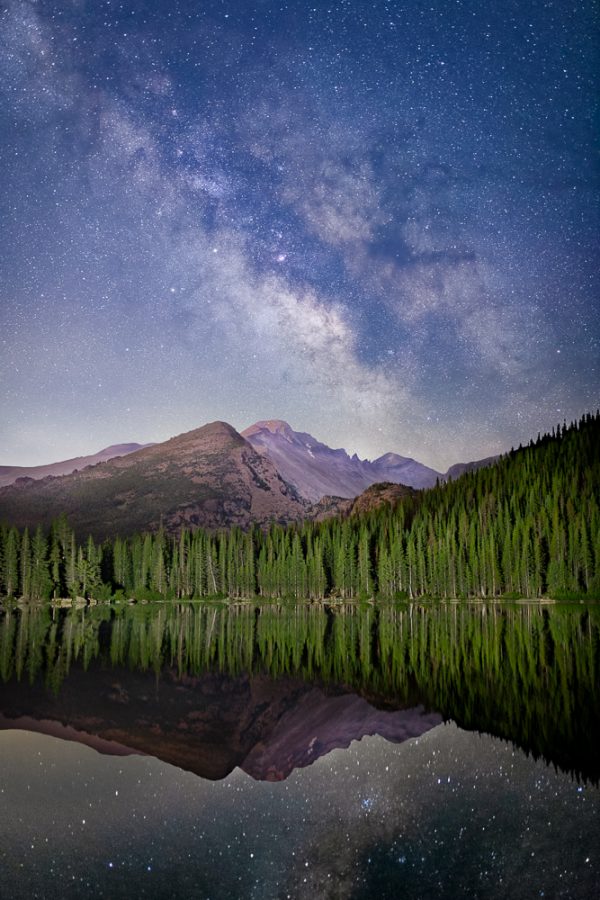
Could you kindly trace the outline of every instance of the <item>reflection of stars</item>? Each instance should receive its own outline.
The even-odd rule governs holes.
[[[478,886],[481,896],[556,896],[555,884],[572,884],[571,896],[597,896],[598,873],[596,858],[598,791],[593,785],[580,785],[496,738],[459,731],[456,725],[441,725],[419,740],[393,744],[377,737],[366,737],[346,750],[338,749],[279,784],[256,782],[238,768],[220,782],[209,782],[150,758],[132,757],[125,765],[110,757],[97,759],[87,747],[65,745],[48,736],[1,733],[0,793],[16,865],[2,868],[2,896],[48,895],[42,880],[50,869],[59,897],[94,878],[95,885],[85,893],[115,896],[114,878],[136,895],[169,896],[183,863],[201,896],[253,896],[259,883],[261,896],[294,896],[299,900],[332,894],[332,878],[339,896],[397,896],[397,878],[405,880],[407,897],[438,896],[441,871],[447,872],[453,889],[459,879]],[[112,822],[85,813],[86,828],[69,827],[83,797],[88,805],[102,808],[110,796],[114,803]],[[36,821],[20,816],[25,794],[39,798]],[[504,851],[506,836],[517,821],[522,826],[509,860]],[[454,784],[462,786],[449,803],[440,803],[438,786],[450,790]],[[457,887],[449,896],[475,896]],[[43,843],[34,839],[41,828],[48,837]],[[52,802],[61,786],[61,803]],[[456,872],[458,862],[464,862],[464,871]]]

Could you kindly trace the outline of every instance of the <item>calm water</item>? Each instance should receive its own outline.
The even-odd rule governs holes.
[[[600,609],[593,607],[465,605],[381,607],[159,605],[144,606],[4,609],[0,623],[0,897],[387,898],[549,897],[592,898],[600,894]]]

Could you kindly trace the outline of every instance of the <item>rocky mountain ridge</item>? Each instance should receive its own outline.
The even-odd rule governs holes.
[[[64,476],[17,483],[0,490],[0,519],[20,527],[47,526],[62,511],[79,534],[90,533],[96,539],[142,531],[156,531],[162,526],[167,532],[176,533],[183,526],[213,529],[238,525],[245,528],[251,524],[266,526],[272,521],[283,523],[300,520],[306,516],[307,505],[282,478],[268,458],[260,454],[227,423],[214,422],[161,443]]]
[[[296,432],[283,420],[263,420],[240,432],[257,451],[271,459],[284,479],[294,486],[300,495],[312,502],[317,502],[325,495],[353,499],[374,483],[387,482],[401,483],[417,489],[430,487],[445,476],[413,459],[389,452],[373,461],[360,459],[356,454],[350,456],[345,449],[333,449],[304,432]]]
[[[87,467],[80,463],[96,457],[82,457],[63,463],[71,472],[39,478],[20,477],[13,483],[0,488],[0,520],[21,527],[47,526],[60,513],[64,513],[78,534],[100,539],[162,528],[169,533],[177,533],[181,527],[216,529],[237,526],[280,524],[365,511],[384,502],[393,503],[422,487],[430,486],[445,477],[412,459],[389,453],[374,461],[364,460],[341,449],[332,449],[305,433],[296,432],[282,420],[268,420],[256,423],[241,434],[226,422],[214,422],[156,445],[116,445],[95,456],[111,456]],[[493,459],[454,467],[449,472],[479,467]]]

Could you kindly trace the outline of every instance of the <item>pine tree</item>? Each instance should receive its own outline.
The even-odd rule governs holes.
[[[8,597],[17,596],[19,589],[19,553],[20,539],[19,534],[16,528],[12,527],[8,531],[6,535],[4,554],[4,589]]]
[[[20,593],[23,598],[28,599],[32,598],[32,570],[31,547],[29,532],[28,528],[25,528],[21,537],[20,560]]]
[[[50,594],[52,585],[49,572],[48,549],[47,541],[39,525],[34,534],[32,541],[32,550],[31,554],[32,564],[30,595],[34,599],[38,600],[47,599]]]

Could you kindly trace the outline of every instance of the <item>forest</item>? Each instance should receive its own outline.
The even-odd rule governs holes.
[[[364,514],[290,526],[272,525],[267,531],[234,529],[215,532],[182,529],[176,538],[160,531],[115,538],[99,544],[74,533],[64,515],[58,515],[47,534],[41,529],[20,531],[6,522],[0,528],[0,596],[37,600],[56,598],[128,599],[241,598],[364,600],[375,598],[406,600],[425,598],[600,598],[600,415],[597,411],[509,452],[496,463],[400,501],[394,508],[387,503]]]

